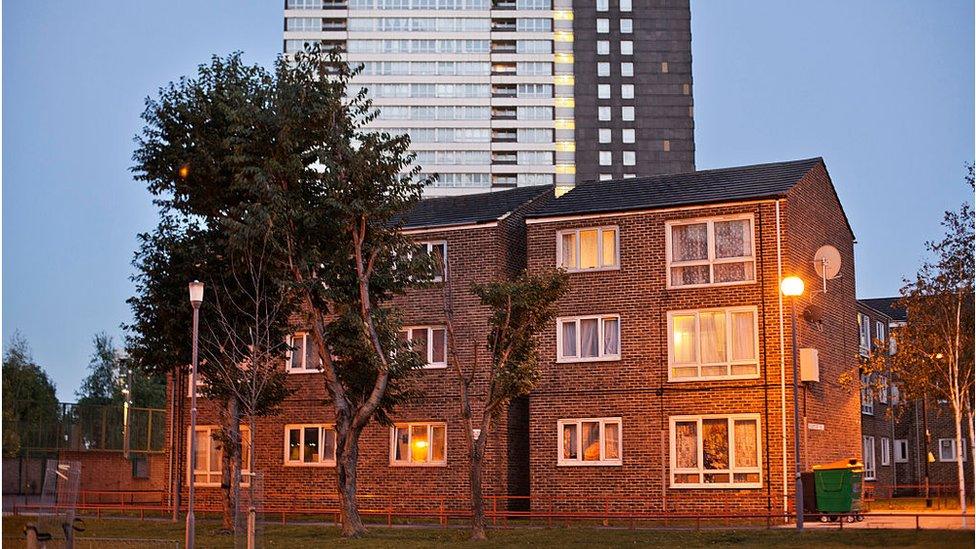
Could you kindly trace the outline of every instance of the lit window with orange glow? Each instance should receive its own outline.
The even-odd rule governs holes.
[[[396,424],[391,430],[392,437],[391,460],[391,465],[398,466],[441,466],[446,465],[446,423],[406,423],[404,424]]]

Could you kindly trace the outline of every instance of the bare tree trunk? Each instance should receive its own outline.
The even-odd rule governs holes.
[[[965,522],[965,515],[967,511],[966,488],[966,484],[964,474],[964,463],[962,459],[963,446],[964,444],[962,436],[962,425],[963,417],[960,403],[953,402],[953,407],[955,428],[956,450],[955,460],[957,464],[957,468],[960,508],[963,515],[963,519]]]
[[[972,399],[971,395],[966,395],[965,399],[966,413],[968,420],[970,451],[970,456],[971,466],[974,472],[974,479],[976,479],[976,424],[974,424],[974,415]]]
[[[228,399],[223,417],[225,438],[221,461],[222,519],[222,532],[235,532],[237,524],[236,516],[240,477],[238,464],[240,463],[240,425],[239,404],[235,396]]]
[[[341,532],[344,537],[359,537],[366,533],[366,529],[359,514],[356,496],[358,453],[358,444],[361,430],[351,427],[349,418],[344,418],[337,421],[336,428],[337,441],[336,456],[337,485],[339,496],[339,501],[341,528]]]
[[[483,494],[482,483],[484,460],[487,434],[483,429],[473,442],[470,457],[470,464],[469,475],[471,494],[472,515],[471,540],[487,540],[484,499]]]

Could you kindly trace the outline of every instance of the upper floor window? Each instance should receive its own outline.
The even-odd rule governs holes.
[[[617,227],[601,227],[562,231],[558,232],[557,265],[569,271],[577,271],[607,269],[619,269],[619,243]]]
[[[957,461],[957,448],[956,439],[952,438],[946,439],[939,439],[939,461],[944,462],[953,462]],[[961,450],[961,457],[964,462],[967,460],[966,448],[967,448],[966,440],[963,438]]]
[[[757,316],[755,306],[723,309],[673,312],[668,313],[668,335],[669,381],[678,381],[728,378],[735,379],[759,377],[758,361]]]
[[[874,415],[874,400],[872,382],[871,376],[862,374],[861,377],[861,408],[862,414],[870,415]]]
[[[615,360],[620,358],[620,322],[619,315],[604,315],[557,319],[557,341],[558,357],[557,362],[575,362],[609,360]]]
[[[285,465],[322,466],[334,466],[336,462],[336,434],[334,428],[330,425],[285,425]]]
[[[621,436],[621,417],[614,418],[576,419],[566,419],[558,421],[558,465],[622,465]]]
[[[447,330],[442,326],[416,326],[403,328],[400,333],[402,339],[412,344],[414,348],[426,362],[426,368],[446,368]]]
[[[287,344],[289,349],[286,355],[286,371],[289,373],[313,373],[321,371],[321,361],[316,348],[310,334],[305,332],[298,332],[288,337]]]
[[[391,465],[424,466],[446,465],[446,423],[404,423],[397,424],[391,428]]]
[[[193,481],[196,486],[202,486],[215,487],[220,485],[222,473],[222,462],[223,444],[214,438],[214,435],[220,431],[220,426],[197,426],[195,433],[196,442],[195,453],[192,457],[192,463]],[[251,442],[250,431],[247,426],[241,426],[240,430],[242,445],[242,477],[245,483],[248,478],[250,458]]]
[[[857,315],[859,330],[859,350],[862,355],[868,355],[871,349],[870,334],[870,317],[859,312]]]
[[[753,282],[755,278],[755,265],[753,215],[690,221],[670,222],[666,224],[666,245],[668,269],[668,287],[683,287]]]
[[[874,336],[877,341],[882,342],[885,340],[884,327],[884,323],[876,320],[875,325],[875,336]]]
[[[671,416],[670,421],[671,455],[671,488],[761,488],[759,414],[740,414],[725,416]]]
[[[429,242],[423,242],[419,243],[420,248],[432,258],[434,265],[435,274],[431,281],[436,282],[440,282],[446,279],[447,275],[447,241],[431,241]]]

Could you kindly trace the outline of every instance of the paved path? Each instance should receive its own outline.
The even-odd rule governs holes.
[[[912,511],[892,511],[890,512],[867,513],[863,522],[843,523],[842,528],[869,529],[966,529],[973,530],[976,520],[972,514],[967,515],[964,522],[961,515],[949,516],[941,516],[949,513],[919,513]],[[837,523],[824,523],[808,521],[804,524],[812,529],[836,529],[842,527]]]

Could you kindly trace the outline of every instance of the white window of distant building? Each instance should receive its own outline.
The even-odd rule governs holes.
[[[447,440],[446,433],[446,423],[438,422],[436,423],[398,423],[391,427],[391,443],[390,464],[394,466],[441,466],[446,465]]]
[[[605,128],[600,128],[599,131],[599,143],[612,143],[612,136],[611,129]]]
[[[621,116],[623,121],[634,121],[635,117],[635,108],[632,106],[623,106],[621,109]]]
[[[622,164],[625,166],[634,166],[636,163],[636,151],[623,151],[622,156]]]
[[[881,437],[881,466],[890,466],[891,462],[891,448],[890,439],[886,437]]]
[[[955,462],[957,457],[956,448],[957,450],[956,440],[953,438],[947,438],[938,440],[939,456],[939,462]],[[967,448],[966,439],[963,439],[963,444],[961,450],[962,461],[966,462],[967,456],[966,452]]]
[[[193,481],[196,486],[209,487],[220,487],[222,468],[222,457],[223,445],[212,437],[220,431],[221,427],[214,425],[196,426],[195,436],[196,440],[196,451],[192,458]],[[251,445],[250,429],[246,426],[241,426],[243,478],[248,479]]]
[[[873,390],[871,376],[862,374],[861,377],[861,408],[862,414],[870,415],[874,415],[874,403]]]
[[[878,393],[878,401],[883,404],[888,404],[888,393],[889,387],[888,378],[886,375],[880,374],[878,379],[880,387]]]
[[[759,376],[757,313],[755,307],[737,307],[724,309],[673,311],[667,313],[668,339],[669,381],[755,378]]]
[[[410,343],[419,354],[421,358],[426,360],[426,368],[447,368],[446,358],[447,348],[447,332],[444,326],[412,326],[401,329],[400,334],[401,339]]]
[[[620,21],[620,32],[623,34],[631,34],[633,31],[633,20],[628,18],[621,18]]]
[[[597,42],[597,55],[609,55],[610,51],[610,42],[608,41],[602,40]]]
[[[626,77],[631,77],[634,75],[633,62],[622,62],[621,65],[621,76]]]
[[[751,215],[669,222],[666,227],[666,250],[668,269],[668,288],[748,283],[755,282],[754,222]]]
[[[611,93],[611,86],[608,84],[598,84],[598,99],[610,99]]]
[[[862,439],[862,446],[864,470],[864,480],[876,480],[875,448],[875,440],[873,436],[864,436]]]
[[[564,466],[617,466],[622,464],[621,430],[622,420],[618,417],[612,418],[565,419],[557,421],[558,452],[557,465]]]
[[[582,271],[602,269],[619,269],[619,244],[617,227],[599,227],[561,231],[557,233],[557,265],[569,271]]]
[[[333,426],[324,424],[296,424],[285,426],[284,431],[285,435],[284,448],[285,453],[284,464],[288,466],[334,466],[336,462],[336,434]]]
[[[621,99],[634,99],[634,84],[622,84],[621,87]]]
[[[622,143],[635,143],[635,130],[631,128],[632,129],[622,129]]]
[[[621,12],[628,12],[632,11],[632,0],[620,0],[620,8],[619,8]]]
[[[870,350],[870,317],[858,312],[857,317],[859,328],[859,350],[862,355],[868,355]]]
[[[596,0],[596,11],[600,12],[604,12],[608,11],[609,7],[609,0]]]
[[[601,173],[600,175],[599,173],[599,180],[601,181],[612,180],[613,178],[612,174]]]
[[[876,321],[875,324],[875,339],[883,344],[885,338],[884,335],[884,323]]]
[[[599,166],[608,166],[612,165],[612,152],[608,151],[599,151]]]
[[[619,360],[620,356],[620,322],[619,315],[597,315],[557,319],[557,347],[558,353],[557,362],[575,362]]]
[[[304,332],[298,332],[288,337],[287,341],[288,349],[286,356],[286,371],[289,373],[316,373],[321,371],[321,361],[313,341],[310,333]]]
[[[620,41],[620,51],[622,55],[633,55],[633,41],[628,40]]]
[[[429,242],[419,242],[419,248],[431,257],[434,263],[436,275],[430,280],[434,282],[441,282],[446,278],[447,272],[447,241],[433,241]]]
[[[609,33],[609,19],[603,18],[599,18],[597,21],[597,32],[602,34]]]
[[[672,488],[762,488],[759,414],[737,414],[733,415],[670,416],[670,484]]]
[[[610,63],[606,62],[599,62],[597,65],[598,72],[598,76],[602,77],[606,77],[610,76]]]
[[[607,106],[598,107],[598,117],[599,121],[610,121],[612,117],[611,107]]]
[[[894,454],[894,458],[896,463],[907,463],[908,461],[909,450],[908,449],[908,439],[895,439]]]
[[[623,174],[623,176],[624,179],[635,178],[636,176],[636,174],[628,173]]]

